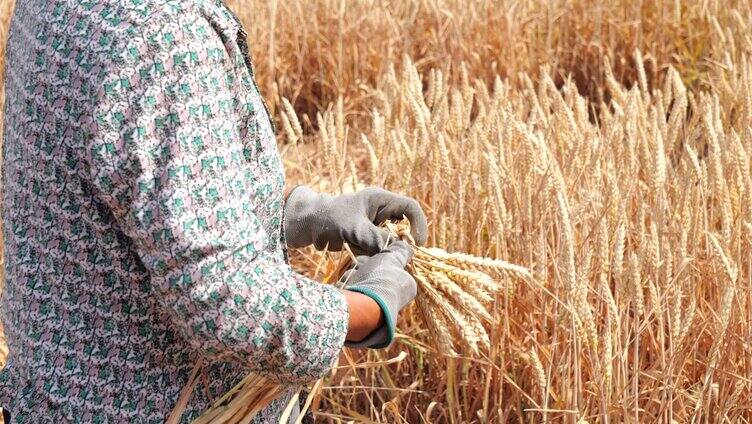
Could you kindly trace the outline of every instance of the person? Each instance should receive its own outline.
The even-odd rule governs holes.
[[[406,243],[392,242],[376,225],[385,220],[409,217],[418,243],[426,240],[426,219],[416,200],[375,188],[340,196],[323,195],[303,186],[287,191],[272,124],[255,82],[243,27],[221,0],[26,0],[17,2],[8,41],[3,174],[4,253],[6,282],[2,298],[2,315],[10,351],[7,366],[0,376],[0,401],[15,423],[76,422],[165,422],[198,359],[205,358],[207,366],[182,418],[189,422],[251,371],[292,388],[258,415],[257,422],[277,421],[295,386],[327,375],[343,346],[382,348],[393,340],[397,314],[416,294],[416,283],[404,269],[412,254]],[[286,249],[314,245],[318,248],[342,249],[344,242],[362,255],[344,290],[316,282],[294,272],[286,262]]]

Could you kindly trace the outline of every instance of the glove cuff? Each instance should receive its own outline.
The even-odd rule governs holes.
[[[373,299],[380,307],[384,315],[384,319],[385,323],[360,342],[346,342],[345,346],[353,348],[363,348],[380,349],[388,347],[393,342],[396,326],[396,318],[398,312],[394,306],[390,307],[374,289],[366,287],[356,287],[348,287],[347,290],[361,293]]]
[[[316,204],[320,195],[304,185],[299,185],[292,189],[288,196],[283,209],[283,229],[288,247],[295,248],[301,248],[313,244],[314,236],[312,232],[312,228],[309,222],[311,215],[316,210],[311,206]]]

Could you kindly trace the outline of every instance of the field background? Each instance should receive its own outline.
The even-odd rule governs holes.
[[[532,269],[536,282],[503,281],[504,291],[487,306],[494,311],[490,349],[471,359],[465,346],[453,346],[456,356],[436,353],[426,329],[413,309],[402,315],[399,340],[386,352],[346,352],[339,365],[380,361],[408,352],[402,363],[365,369],[342,367],[328,377],[314,405],[320,420],[370,422],[690,422],[752,422],[752,135],[752,7],[747,1],[702,1],[320,0],[228,0],[248,31],[257,78],[276,120],[289,179],[332,192],[349,191],[372,183],[419,198],[429,215],[432,245],[518,263]],[[324,276],[326,259],[307,250],[294,256],[294,265],[311,276]],[[0,4],[0,29],[4,34],[13,0]]]

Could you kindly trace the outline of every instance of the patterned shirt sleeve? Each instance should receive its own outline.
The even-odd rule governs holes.
[[[334,288],[315,282],[295,273],[269,246],[274,243],[257,214],[257,197],[269,172],[256,154],[260,148],[258,120],[269,119],[265,110],[253,107],[252,96],[259,96],[258,91],[240,83],[238,65],[227,49],[231,40],[203,20],[186,13],[168,13],[150,17],[140,34],[122,34],[124,39],[102,85],[101,102],[93,118],[94,139],[87,154],[91,169],[92,186],[151,274],[151,288],[162,306],[168,310],[175,324],[196,347],[209,355],[227,356],[264,375],[288,383],[316,379],[329,370],[343,346],[347,323],[347,307],[342,294]]]

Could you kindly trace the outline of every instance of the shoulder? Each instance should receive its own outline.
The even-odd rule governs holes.
[[[148,44],[165,46],[169,46],[183,38],[187,40],[194,39],[204,40],[213,34],[236,30],[236,22],[226,12],[220,0],[129,0],[121,4],[123,20],[113,32],[113,36],[122,43],[129,44],[134,40],[146,40]],[[134,4],[129,7],[128,3]]]
[[[127,31],[162,20],[183,17],[202,17],[211,18],[215,17],[224,18],[223,9],[227,9],[221,0],[68,0],[61,2],[30,2],[28,7],[39,13],[47,13],[64,17],[70,21],[78,21],[82,19],[100,23],[102,29],[116,31]]]
[[[88,47],[91,53],[117,56],[127,47],[145,43],[157,45],[163,41],[170,45],[174,37],[190,38],[202,38],[219,35],[228,31],[237,31],[238,24],[221,0],[67,0],[60,2],[44,2],[38,1],[20,2],[27,15],[38,15],[41,20],[56,22],[50,28],[57,38],[62,36],[68,39],[74,44]]]
[[[238,23],[221,0],[66,0],[56,1],[29,0],[18,2],[15,10],[11,34],[17,32],[24,36],[26,40],[41,44],[69,45],[73,48],[85,49],[89,52],[107,52],[110,48],[153,35],[164,25],[182,24],[186,26],[199,25],[220,33],[237,29]]]
[[[107,15],[117,15],[116,19],[102,27],[103,39],[102,47],[93,47],[98,57],[97,62],[103,64],[103,80],[119,79],[118,74],[142,74],[146,72],[158,74],[171,71],[176,68],[188,71],[203,66],[212,66],[213,59],[223,59],[224,43],[238,31],[239,24],[219,0],[108,0],[102,12],[108,7],[112,7],[112,11],[106,11]]]

